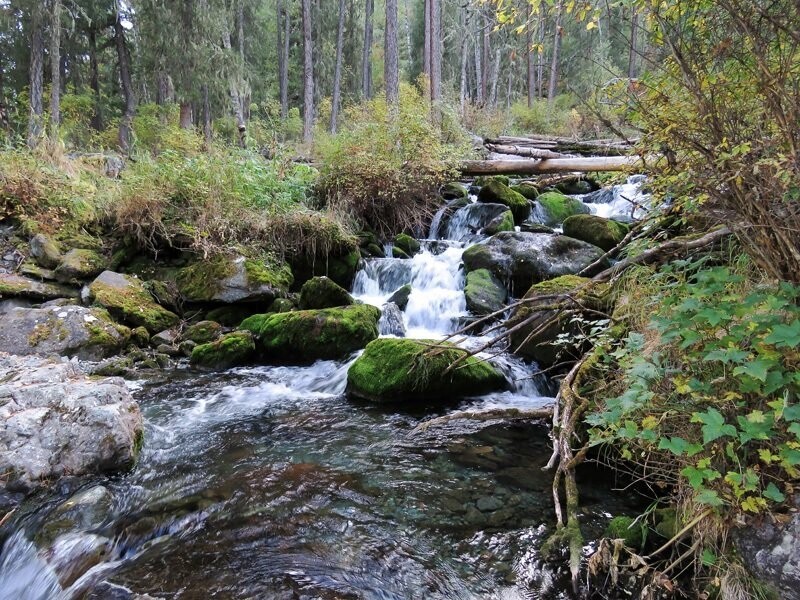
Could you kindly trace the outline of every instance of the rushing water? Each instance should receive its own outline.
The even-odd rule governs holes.
[[[146,442],[136,468],[121,476],[66,483],[23,504],[6,529],[0,563],[0,600],[55,600],[125,598],[126,589],[167,599],[245,598],[396,599],[419,598],[446,599],[559,597],[565,586],[562,570],[549,568],[540,559],[539,548],[553,521],[550,473],[541,471],[551,452],[545,424],[457,420],[420,429],[426,420],[458,410],[478,411],[499,407],[542,407],[552,401],[543,394],[542,382],[531,377],[534,367],[506,355],[493,359],[510,381],[509,391],[446,405],[387,408],[349,401],[344,394],[348,362],[323,361],[307,366],[261,366],[207,374],[183,368],[163,375],[164,379],[136,384],[135,392],[145,416]],[[353,292],[359,299],[381,306],[396,289],[409,282],[413,289],[402,318],[409,337],[444,337],[466,318],[461,260],[470,221],[467,217],[448,227],[449,240],[423,242],[423,251],[411,260],[372,259],[357,274]],[[587,527],[601,527],[608,514],[623,511],[627,501],[585,481],[581,489]],[[466,347],[482,342],[478,337],[461,341]]]

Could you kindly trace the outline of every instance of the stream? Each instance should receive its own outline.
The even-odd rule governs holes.
[[[547,423],[455,420],[420,431],[415,428],[427,420],[457,411],[516,406],[534,409],[552,404],[550,383],[532,376],[537,367],[506,355],[493,360],[509,380],[509,391],[447,404],[399,408],[355,402],[344,397],[347,370],[352,361],[322,361],[306,366],[258,366],[213,373],[183,367],[144,381],[130,382],[145,419],[145,444],[135,469],[121,475],[60,482],[54,489],[27,499],[0,532],[0,600],[124,599],[147,593],[159,599],[504,599],[569,597],[568,566],[547,564],[539,551],[554,524],[550,473],[542,470],[551,454]],[[480,238],[470,221],[470,206],[458,210],[442,228],[440,214],[420,253],[411,259],[371,259],[364,261],[352,287],[355,298],[381,307],[396,289],[409,282],[413,287],[401,321],[408,337],[440,338],[460,328],[469,318],[464,298],[463,249]],[[639,508],[638,499],[612,491],[607,472],[581,472],[581,501],[587,538],[600,535],[609,517]],[[593,207],[598,214],[612,215],[619,197]],[[462,342],[467,346],[481,342],[475,336]]]

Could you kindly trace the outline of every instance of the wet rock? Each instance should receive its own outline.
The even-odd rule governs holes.
[[[800,600],[800,513],[781,517],[765,516],[760,523],[753,523],[734,532],[734,538],[737,548],[746,567],[758,579],[772,588],[777,597],[787,600]]]
[[[54,270],[44,268],[31,261],[25,261],[20,266],[18,272],[22,275],[40,281],[51,281],[57,279]]]
[[[381,338],[368,344],[363,354],[353,363],[348,372],[347,390],[350,395],[375,402],[412,402],[430,399],[455,398],[478,395],[504,388],[506,383],[502,375],[492,366],[473,357],[467,358],[458,368],[444,373],[455,360],[463,357],[467,352],[454,346],[442,348],[442,343],[429,340],[420,340]],[[431,350],[431,344],[440,346]]]
[[[476,315],[487,315],[502,309],[505,305],[507,292],[502,283],[487,269],[479,269],[468,272],[464,293],[468,310]]]
[[[205,316],[206,320],[215,321],[226,327],[236,327],[246,318],[254,314],[263,312],[265,308],[259,305],[259,303],[250,304],[228,305],[210,310]],[[269,306],[271,311],[276,304],[282,303],[286,299],[282,298],[277,298]]]
[[[197,343],[191,340],[185,340],[179,345],[179,349],[180,353],[187,357],[191,357],[192,352],[198,345]]]
[[[406,309],[412,289],[411,284],[405,284],[399,288],[388,298],[387,303],[394,303],[402,312]]]
[[[582,201],[587,204],[606,204],[611,203],[614,199],[614,192],[613,188],[605,188],[590,193],[583,196]]]
[[[357,247],[345,247],[339,251],[333,250],[326,255],[311,258],[299,256],[294,258],[291,266],[297,282],[304,282],[314,276],[327,276],[339,285],[346,289],[350,289],[361,258],[361,254]]]
[[[402,312],[398,306],[392,302],[388,302],[383,305],[381,317],[378,324],[379,332],[382,335],[391,335],[399,337],[404,337],[406,332]]]
[[[519,223],[525,220],[531,214],[531,206],[527,198],[508,187],[508,185],[496,180],[492,180],[482,187],[478,195],[478,201],[505,205],[513,213],[515,223]]]
[[[530,182],[520,182],[518,185],[510,186],[512,190],[520,194],[529,200],[536,200],[540,193],[536,185]]]
[[[44,554],[45,559],[49,565],[56,573],[61,584],[65,588],[70,586],[90,569],[104,561],[114,548],[110,539],[90,533],[69,533],[58,538]]]
[[[176,357],[181,355],[181,352],[177,346],[170,345],[166,344],[161,344],[156,347],[156,353],[164,354],[170,357]]]
[[[237,331],[223,336],[216,341],[194,347],[191,353],[191,363],[198,366],[217,369],[223,369],[244,364],[252,358],[255,353],[256,349],[252,333],[248,331]]]
[[[440,196],[446,200],[453,200],[467,197],[468,190],[464,185],[458,182],[450,182],[441,187]]]
[[[89,290],[94,302],[108,309],[112,315],[135,327],[144,327],[151,333],[158,332],[173,326],[179,321],[179,317],[175,314],[156,303],[144,284],[138,278],[109,271],[104,271],[89,285]]]
[[[507,210],[495,218],[484,228],[482,233],[486,235],[492,235],[504,231],[514,231],[514,220],[513,215],[510,210]]]
[[[403,259],[409,259],[411,258],[403,249],[393,245],[392,250],[392,258]]]
[[[529,289],[533,284],[563,275],[574,274],[591,264],[602,256],[603,251],[596,246],[564,236],[518,232],[502,232],[483,243],[472,246],[465,251],[463,257],[465,267],[468,272],[486,268],[502,281],[511,282],[511,293],[521,294]]]
[[[577,199],[569,197],[558,192],[547,192],[537,197],[535,208],[535,216],[544,224],[548,226],[556,226],[560,224],[568,217],[577,214],[586,214],[590,213],[590,209],[584,203]]]
[[[476,505],[479,510],[483,512],[495,511],[502,507],[503,505],[502,501],[496,496],[484,496],[477,499]]]
[[[222,326],[217,322],[209,320],[204,320],[189,326],[183,333],[180,339],[183,341],[190,340],[198,344],[202,344],[212,342],[219,338],[222,332]]]
[[[240,302],[271,302],[274,298],[285,295],[293,281],[292,272],[285,263],[248,259],[242,256],[218,257],[214,259],[196,263],[181,270],[177,277],[178,289],[183,297],[190,302],[217,302],[229,304]]]
[[[279,298],[274,301],[270,307],[269,312],[277,313],[290,312],[296,308],[295,302],[289,298]],[[237,323],[238,324],[244,319],[240,319]]]
[[[314,309],[320,309],[351,305],[355,302],[352,296],[343,288],[327,277],[321,276],[319,277],[314,277],[303,284],[300,293],[299,307],[301,310]]]
[[[349,306],[316,310],[303,310],[284,313],[269,313],[250,317],[241,323],[241,328],[252,332],[258,339],[257,347],[267,357],[304,361],[323,359],[340,359],[363,347],[378,336],[377,324],[380,316],[380,310],[373,306],[358,304]]]
[[[400,249],[408,257],[412,257],[420,251],[420,242],[408,235],[401,233],[394,238],[394,247]]]
[[[151,346],[156,347],[162,344],[171,345],[175,345],[180,338],[179,331],[175,328],[161,331],[157,333],[150,338],[150,342]]]
[[[87,279],[94,277],[101,273],[107,267],[107,261],[100,253],[90,249],[78,248],[71,250],[64,255],[55,270],[55,276],[60,281],[66,282]]]
[[[564,235],[595,245],[606,251],[611,250],[624,239],[630,229],[627,225],[611,220],[588,214],[569,216],[563,224]]]
[[[587,194],[597,190],[599,186],[594,181],[585,179],[573,179],[573,180],[562,182],[555,185],[553,189],[563,194],[570,195],[576,195]]]
[[[60,264],[62,257],[62,252],[60,246],[51,238],[43,234],[37,234],[30,240],[29,245],[31,255],[39,266],[45,269],[54,269]]]
[[[80,491],[58,506],[49,514],[35,538],[37,545],[41,546],[50,545],[57,537],[70,532],[92,529],[101,525],[110,512],[113,496],[107,488],[98,485],[90,487]]]
[[[67,306],[37,309],[31,308],[14,308],[3,316],[3,326],[0,330],[0,348],[13,354],[22,355],[38,354],[44,356],[58,355],[63,356],[73,356],[86,360],[98,360],[117,353],[124,347],[130,337],[130,330],[126,327],[114,323],[106,311],[99,308],[87,308],[79,306]]]
[[[507,221],[507,216],[510,212],[506,205],[494,203],[469,203],[453,213],[447,222],[446,238],[462,241],[477,240],[477,236],[488,235],[487,228],[504,226],[503,223]],[[510,229],[513,230],[513,215]]]
[[[134,463],[142,442],[143,426],[139,409],[122,381],[117,379],[88,379],[76,363],[29,357],[23,358],[0,354],[0,372],[5,373],[0,389],[0,472],[7,474],[0,486],[27,491],[51,484],[64,475],[78,476],[89,473],[111,471],[129,467]]]
[[[0,297],[7,298],[20,297],[35,300],[48,300],[60,298],[78,298],[78,293],[76,289],[64,285],[53,283],[45,283],[14,274],[4,273],[0,273]]]
[[[520,226],[520,231],[530,233],[545,233],[552,234],[556,232],[552,228],[547,226],[540,223],[535,223],[528,221],[524,221]]]
[[[131,342],[140,348],[144,348],[147,347],[150,341],[150,334],[146,328],[141,326],[131,329]]]

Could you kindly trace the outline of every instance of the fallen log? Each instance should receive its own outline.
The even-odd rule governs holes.
[[[474,176],[481,175],[529,175],[549,173],[570,172],[624,171],[631,169],[642,169],[646,165],[640,156],[616,156],[609,157],[556,158],[539,160],[533,159],[511,160],[472,160],[464,161],[459,165],[462,175]]]
[[[531,158],[544,159],[567,158],[567,155],[550,150],[516,145],[505,145],[486,143],[486,148],[491,152],[499,154],[516,155]]]
[[[563,153],[593,156],[625,155],[629,153],[632,147],[631,143],[626,141],[613,139],[605,140],[588,140],[578,141],[566,138],[531,138],[508,136],[501,136],[497,138],[489,138],[484,140],[485,145],[509,145],[557,151]]]

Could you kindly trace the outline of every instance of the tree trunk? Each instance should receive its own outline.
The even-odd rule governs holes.
[[[38,146],[43,130],[43,73],[44,51],[43,30],[44,26],[41,2],[35,1],[32,9],[31,32],[31,53],[29,79],[29,103],[30,109],[27,144],[31,148]]]
[[[638,77],[637,61],[638,55],[637,41],[638,33],[638,23],[639,15],[636,8],[632,6],[631,25],[631,34],[629,46],[628,73],[629,80]]]
[[[386,0],[386,12],[384,48],[385,59],[384,64],[384,77],[386,98],[387,102],[391,105],[397,104],[399,100],[399,63],[398,40],[398,11],[397,0]]]
[[[61,0],[51,0],[52,4],[51,8],[50,31],[50,44],[49,49],[50,55],[51,81],[50,116],[50,135],[55,139],[58,135],[58,129],[60,122],[61,67],[60,43],[61,31]]]
[[[288,69],[290,34],[290,20],[284,5],[284,0],[278,0],[277,9],[277,34],[278,72],[280,104],[280,112],[281,118],[285,120],[288,116]]]
[[[431,81],[430,85],[431,99],[432,103],[437,103],[441,96],[442,58],[441,23],[441,0],[429,0],[431,8],[430,31],[430,47],[431,57],[430,62],[431,72],[430,77]]]
[[[99,72],[97,54],[97,42],[96,37],[97,33],[93,24],[88,31],[89,51],[90,79],[90,87],[93,94],[94,106],[94,110],[91,123],[93,128],[98,131],[102,130],[103,126],[102,107],[99,79]]]
[[[460,105],[462,116],[466,107],[468,92],[468,83],[467,79],[468,73],[468,49],[469,35],[468,31],[469,27],[469,15],[467,7],[463,7],[460,15],[461,19],[462,32],[461,57],[460,88]]]
[[[483,91],[485,86],[482,78],[483,74],[482,59],[482,31],[479,26],[476,30],[476,37],[474,47],[475,84],[475,102],[477,106],[482,106],[484,102],[484,96]],[[480,15],[478,15],[478,22],[480,22]]]
[[[119,126],[118,141],[121,152],[129,153],[132,134],[132,122],[135,112],[136,104],[132,81],[130,65],[130,56],[125,37],[125,30],[122,24],[122,19],[119,9],[117,7],[113,29],[118,61],[121,87],[124,104],[123,115]]]
[[[529,109],[533,106],[536,92],[535,83],[535,75],[533,57],[533,32],[531,20],[532,15],[532,11],[530,3],[526,2],[527,11],[526,30],[526,54],[527,76],[527,105]]]
[[[335,69],[330,128],[331,133],[336,133],[340,105],[341,83],[341,76],[343,57],[344,25],[345,25],[345,0],[339,0],[339,14],[336,49]]]
[[[557,7],[555,29],[553,43],[553,52],[550,73],[550,77],[548,91],[548,103],[552,104],[555,98],[557,88],[562,32],[562,21],[564,5],[563,0],[559,0]]]
[[[202,112],[203,124],[203,132],[206,149],[210,148],[213,136],[212,119],[208,84],[204,83],[202,86],[202,98],[203,108]]]
[[[235,76],[231,75],[229,81],[229,93],[232,113],[236,119],[237,127],[237,145],[243,149],[246,145],[246,122],[244,116],[242,99],[240,93],[239,86]],[[223,36],[223,46],[226,52],[230,53],[232,49],[230,32],[228,28],[227,19],[222,30]]]
[[[244,26],[244,7],[243,0],[237,0],[237,14],[236,18],[237,26],[237,39],[239,56],[242,66],[244,65],[245,61]]]
[[[489,96],[488,92],[489,88],[489,74],[491,55],[491,38],[490,40],[491,28],[490,19],[485,11],[483,16],[484,26],[482,39],[481,58],[482,69],[481,78],[481,95],[484,102],[488,101]]]
[[[431,1],[433,0],[424,0],[424,14],[423,18],[424,36],[423,59],[423,73],[429,80],[431,73]]]
[[[498,48],[495,52],[495,59],[492,68],[491,75],[490,98],[490,105],[494,110],[497,105],[497,94],[498,82],[500,74],[501,60],[502,56],[501,53],[501,49]]]
[[[180,103],[179,124],[180,129],[191,130],[193,127],[193,107],[191,101],[183,101]]]
[[[304,103],[303,126],[303,142],[308,143],[312,142],[314,118],[314,86],[313,63],[311,9],[310,0],[301,0],[303,33],[303,47],[304,51],[303,74]]]
[[[537,39],[538,43],[537,58],[537,73],[536,77],[537,83],[537,98],[542,100],[543,96],[544,67],[545,65],[544,53],[545,23],[544,18],[540,16],[537,23]]]
[[[363,48],[361,76],[362,88],[362,97],[367,100],[372,98],[372,69],[371,60],[372,56],[374,0],[366,0],[365,9],[364,43]]]

